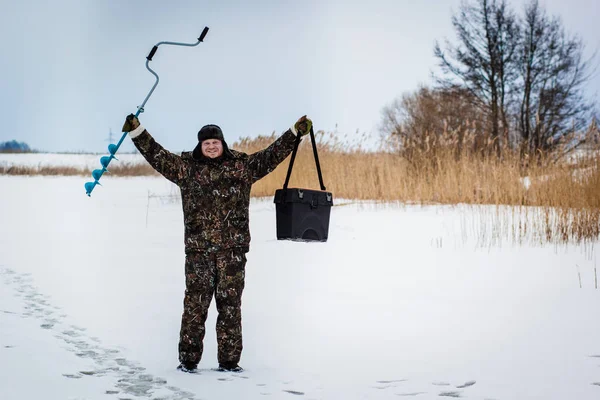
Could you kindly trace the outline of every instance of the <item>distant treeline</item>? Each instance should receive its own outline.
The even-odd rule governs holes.
[[[0,143],[0,153],[24,153],[33,152],[29,145],[24,142],[18,142],[15,140]]]

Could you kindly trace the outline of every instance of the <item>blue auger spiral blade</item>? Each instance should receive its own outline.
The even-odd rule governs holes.
[[[112,144],[111,143],[108,147],[108,150],[111,155],[111,158],[116,158],[114,156],[118,150],[120,143],[118,145]]]
[[[102,158],[101,156],[100,162],[103,167],[104,171],[105,169],[106,171],[109,164],[110,163],[112,158],[116,158],[112,156],[103,156]]]
[[[146,67],[151,74],[156,78],[155,83],[141,105],[138,109],[135,115],[137,117],[144,111],[144,107],[149,98],[159,83],[159,76],[149,67],[149,63],[152,59],[158,49],[158,46],[165,44],[168,45],[173,45],[194,47],[203,41],[208,32],[209,28],[205,27],[203,30],[196,43],[161,42],[157,43],[146,58]],[[100,161],[103,168],[102,170],[95,170],[91,173],[96,182],[89,182],[85,184],[86,193],[89,197],[96,184],[100,184],[98,181],[104,172],[107,171],[107,166],[113,158],[116,159],[115,155],[127,135],[125,131],[117,144],[109,144],[108,149],[110,156],[103,156]]]
[[[96,182],[86,182],[84,186],[85,186],[86,192],[87,195],[90,196],[92,191],[96,185]]]
[[[96,180],[94,181],[99,181],[99,180],[102,176],[104,172],[103,170],[97,169],[93,171],[92,172],[92,177]]]

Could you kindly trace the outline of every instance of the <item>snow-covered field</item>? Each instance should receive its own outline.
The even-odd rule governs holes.
[[[22,166],[27,167],[61,167],[70,166],[80,168],[85,168],[90,169],[101,168],[100,161],[101,156],[108,155],[108,151],[106,154],[73,154],[51,153],[0,153],[0,167]],[[140,154],[118,153],[117,158],[122,162],[132,164],[138,164],[146,162]]]
[[[600,399],[600,291],[594,288],[595,251],[589,247],[517,246],[478,246],[478,223],[467,222],[474,209],[460,207],[378,206],[351,203],[332,208],[329,242],[314,244],[275,240],[275,208],[270,199],[252,201],[251,212],[252,247],[248,257],[243,305],[244,348],[241,374],[216,372],[215,306],[211,307],[200,374],[192,375],[176,372],[178,335],[184,287],[182,211],[177,199],[148,197],[148,193],[172,194],[172,185],[162,178],[103,178],[103,185],[87,198],[81,177],[0,177],[0,399],[433,399],[447,396],[476,399]]]

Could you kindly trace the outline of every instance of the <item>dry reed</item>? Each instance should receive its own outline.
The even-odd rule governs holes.
[[[40,176],[85,176],[89,177],[91,173],[90,169],[84,167],[64,166],[50,166],[46,165],[30,166],[21,166],[17,165],[9,166],[0,166],[0,175],[31,176],[37,175]],[[142,164],[122,162],[113,162],[109,167],[109,174],[113,176],[144,176],[159,175],[149,164]]]

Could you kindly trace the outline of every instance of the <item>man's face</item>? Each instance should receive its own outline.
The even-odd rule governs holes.
[[[222,155],[223,151],[223,146],[221,141],[217,139],[208,139],[203,141],[201,147],[203,155],[209,158],[216,158]]]

